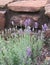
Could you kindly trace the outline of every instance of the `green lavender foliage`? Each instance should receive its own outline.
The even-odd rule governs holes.
[[[22,35],[19,39],[15,37],[13,38],[8,38],[8,41],[6,41],[2,38],[1,37],[0,35],[0,65],[31,65],[32,62],[36,62],[35,63],[34,65],[38,62],[37,61],[36,57],[40,55],[41,54],[41,50],[43,46],[43,41],[40,39],[36,40],[36,39],[33,35],[32,40],[33,42],[30,41],[30,35],[29,34],[25,34],[23,39]],[[27,58],[26,51],[27,47],[31,47],[32,51],[32,58],[31,57]],[[31,59],[33,58],[33,60]]]
[[[33,43],[31,44],[32,52],[32,60],[34,63],[34,65],[37,63],[37,56],[38,58],[41,54],[41,53],[43,46],[43,40],[42,39],[38,39],[34,36],[32,40],[33,40]]]

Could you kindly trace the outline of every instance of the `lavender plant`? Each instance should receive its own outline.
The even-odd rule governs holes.
[[[32,57],[31,55],[32,62],[35,62],[32,64],[36,65],[37,63],[37,56],[38,58],[41,54],[41,51],[43,47],[43,39],[39,38],[36,36],[34,36],[33,39],[33,43],[31,45],[32,53]],[[36,39],[36,37],[37,37],[37,38]]]
[[[10,37],[11,38],[7,38],[9,39],[5,41],[3,37],[2,39],[0,35],[0,65],[34,65],[32,64],[36,65],[37,63],[37,57],[40,56],[41,52],[41,50],[43,47],[43,40],[39,39],[36,39],[36,38],[33,34],[32,39],[32,43],[30,40],[30,34],[24,34],[24,37],[22,36],[21,35],[18,40],[18,37],[17,36],[19,35],[15,34],[17,35],[12,38]],[[20,41],[19,40],[20,38]]]

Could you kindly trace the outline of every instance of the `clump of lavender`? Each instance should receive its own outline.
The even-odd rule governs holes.
[[[31,65],[32,61],[31,59],[32,51],[30,47],[27,47],[26,50],[26,56],[25,61],[25,65]]]
[[[34,25],[35,30],[37,33],[38,29],[38,22],[35,22]]]
[[[33,27],[38,28],[38,24],[39,23],[35,22],[35,26]]]
[[[32,51],[30,47],[27,47],[26,51],[27,57],[31,57]]]
[[[42,26],[42,30],[45,31],[49,28],[48,27],[46,23],[43,25]]]
[[[31,22],[31,19],[29,18],[25,20],[24,23],[25,27],[29,26]]]

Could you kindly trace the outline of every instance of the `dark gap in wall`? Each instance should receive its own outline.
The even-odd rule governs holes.
[[[42,24],[47,23],[48,24],[50,20],[50,18],[49,17],[45,15],[45,11],[43,7],[40,11],[36,12],[22,12],[24,11],[18,12],[20,11],[16,12],[9,10],[8,9],[5,16],[6,18],[6,23],[5,27],[7,27],[8,29],[10,22],[10,20],[12,16],[25,15],[34,16],[35,15],[39,15],[40,17],[38,21],[41,26]]]

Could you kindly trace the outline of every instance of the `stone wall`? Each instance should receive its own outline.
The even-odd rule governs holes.
[[[4,29],[5,25],[5,15],[6,11],[0,11],[0,29]]]
[[[21,1],[19,1],[18,2],[16,1],[16,2],[14,2],[14,0],[9,0],[8,2],[7,0],[4,0],[4,4],[3,4],[2,0],[0,1],[1,4],[0,4],[0,7],[1,7],[0,11],[2,11],[2,9],[5,10],[5,5],[6,5],[6,14],[5,13],[0,12],[0,14],[2,14],[0,15],[0,28],[2,28],[3,29],[2,26],[4,27],[4,24],[5,24],[5,27],[9,27],[10,26],[9,24],[10,24],[11,20],[15,19],[13,18],[15,16],[17,21],[18,20],[19,21],[19,19],[24,21],[27,17],[33,19],[34,22],[34,19],[37,19],[38,22],[39,22],[39,23],[41,25],[41,24],[44,24],[46,22],[48,23],[48,17],[45,15],[45,11],[44,8],[43,8],[45,5],[46,4],[47,0],[44,0],[42,1],[42,0],[41,1],[37,0],[38,1],[38,3],[36,1],[34,2],[34,0],[31,1],[31,0],[28,1],[26,2],[26,1],[24,1],[24,6],[23,3]],[[20,9],[18,10],[18,7],[19,5],[22,5],[19,7]],[[42,4],[37,4],[42,2]],[[23,7],[23,10],[22,10],[21,6]],[[35,5],[35,2],[36,2],[36,5]],[[17,3],[17,4],[14,4],[14,3]],[[20,4],[18,5],[18,3]],[[39,5],[38,7],[37,5]],[[3,5],[1,6],[1,5]],[[1,15],[3,15],[1,16]],[[6,21],[5,20],[6,19]],[[1,21],[3,21],[1,22]],[[2,3],[1,2],[2,2]],[[28,3],[29,3],[29,4]],[[34,3],[34,4],[33,3]],[[13,4],[14,4],[14,5]],[[28,4],[28,5],[27,5]],[[30,5],[31,4],[31,5]],[[25,9],[26,8],[26,9]],[[40,8],[40,9],[39,9]],[[37,9],[38,9],[38,10]],[[5,15],[4,15],[5,14]],[[5,23],[4,23],[5,22]],[[20,22],[19,22],[20,23]],[[1,25],[2,24],[2,25]]]

